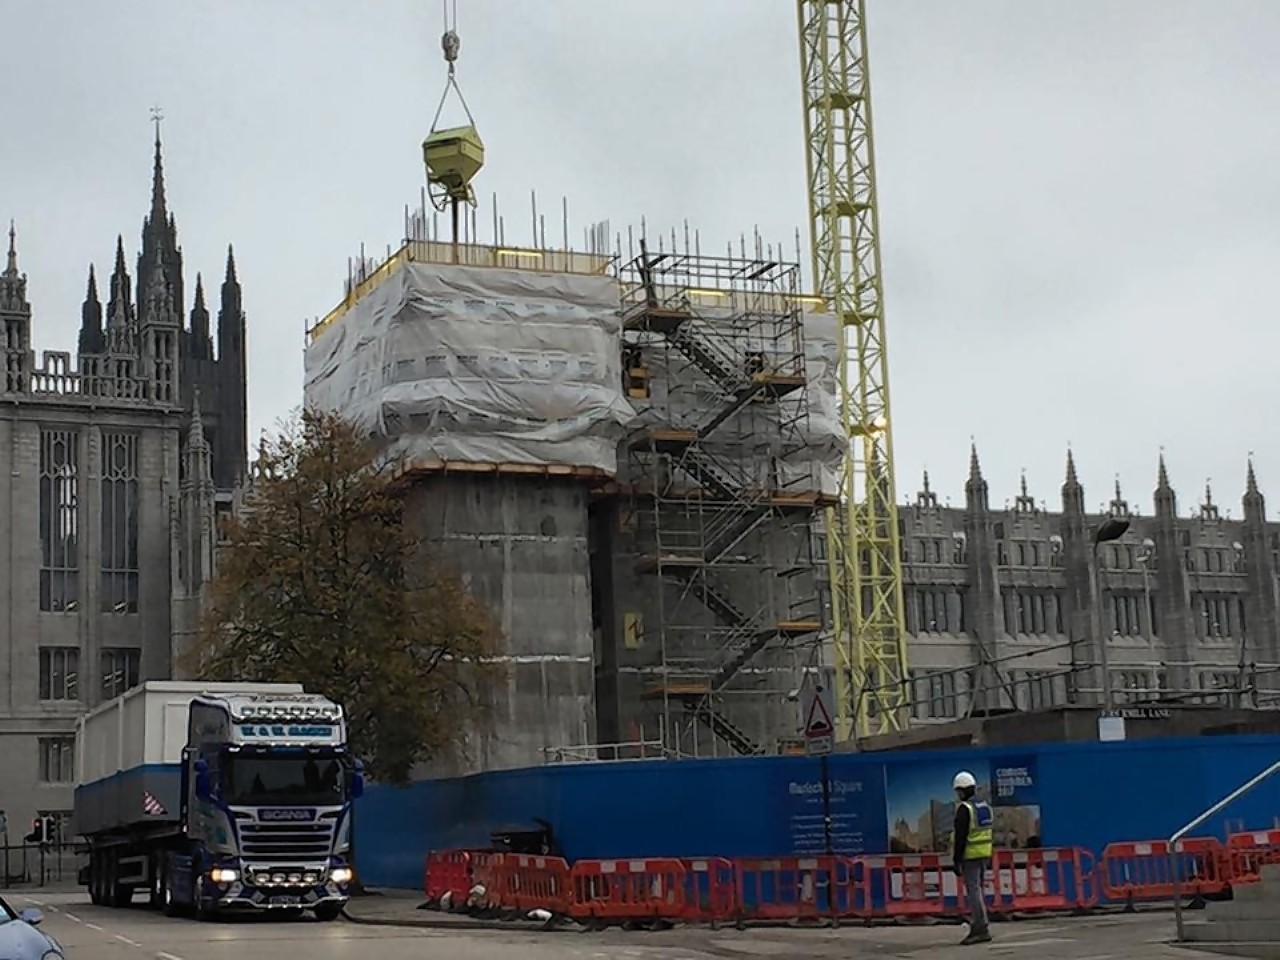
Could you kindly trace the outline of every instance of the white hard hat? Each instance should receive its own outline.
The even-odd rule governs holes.
[[[962,771],[957,773],[953,781],[953,789],[971,788],[976,786],[976,780],[973,774],[967,771]]]

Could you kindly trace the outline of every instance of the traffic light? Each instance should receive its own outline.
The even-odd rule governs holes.
[[[31,832],[25,836],[24,841],[30,844],[58,843],[59,825],[55,817],[47,814],[33,818]]]

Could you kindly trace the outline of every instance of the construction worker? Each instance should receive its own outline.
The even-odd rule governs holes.
[[[972,773],[962,770],[954,776],[953,785],[957,799],[951,844],[955,874],[963,879],[970,916],[970,930],[961,945],[990,942],[991,938],[985,901],[985,873],[993,854],[993,813],[989,804],[976,798],[976,780]]]

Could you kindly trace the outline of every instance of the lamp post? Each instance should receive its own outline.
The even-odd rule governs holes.
[[[1120,539],[1129,530],[1130,522],[1128,518],[1116,516],[1108,516],[1103,518],[1093,537],[1094,570],[1096,601],[1093,605],[1094,611],[1094,633],[1099,646],[1104,711],[1109,712],[1113,707],[1112,684],[1110,670],[1107,637],[1104,630],[1105,624],[1102,612],[1103,584],[1101,573],[1101,561],[1099,548],[1102,544]]]

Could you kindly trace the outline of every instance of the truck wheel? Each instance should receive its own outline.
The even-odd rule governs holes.
[[[319,904],[315,909],[314,914],[317,920],[323,922],[331,922],[336,920],[342,915],[343,907],[342,903],[328,902]]]
[[[103,906],[102,885],[103,859],[100,853],[92,853],[90,861],[88,889],[91,903],[96,906]]]

